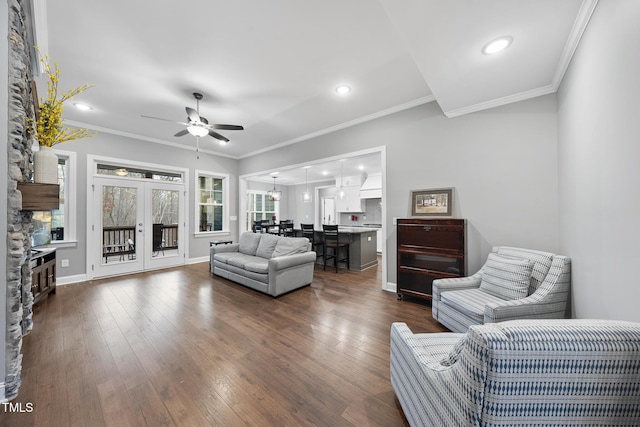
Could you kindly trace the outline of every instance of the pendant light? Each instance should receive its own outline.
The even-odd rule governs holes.
[[[279,201],[281,200],[282,192],[277,190],[276,189],[275,182],[276,176],[273,176],[274,184],[273,190],[269,190],[267,193],[268,197],[273,201]]]
[[[306,176],[305,179],[306,188],[304,193],[303,194],[303,202],[306,203],[311,203],[312,201],[312,197],[309,191],[308,184],[308,170],[310,166],[306,166],[305,169]]]
[[[340,186],[337,194],[339,199],[342,200],[344,199],[346,194],[345,193],[343,185],[343,168],[344,160],[341,160],[341,169],[340,182]]]

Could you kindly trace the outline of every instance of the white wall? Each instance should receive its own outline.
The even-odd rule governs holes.
[[[572,300],[574,316],[580,318],[598,318],[640,321],[640,285],[632,268],[640,259],[640,229],[638,225],[640,217],[640,166],[640,120],[638,116],[640,109],[640,2],[636,0],[599,1],[558,93],[559,117],[559,167],[561,251],[572,257]]]
[[[264,170],[264,165],[277,168],[380,146],[381,142],[386,142],[387,191],[386,196],[387,223],[386,250],[389,255],[387,259],[387,282],[396,282],[395,229],[392,224],[392,218],[409,216],[410,189],[456,187],[454,216],[468,219],[469,270],[474,273],[481,265],[493,245],[521,246],[554,252],[558,250],[557,122],[555,94],[451,119],[445,117],[436,103],[427,104],[317,138],[240,160],[239,171],[241,175]]]

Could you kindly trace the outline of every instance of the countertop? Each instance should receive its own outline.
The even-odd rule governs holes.
[[[357,227],[348,226],[339,226],[338,230],[342,233],[346,233],[359,234],[370,232],[376,232],[380,229],[376,228],[370,227],[357,226]]]

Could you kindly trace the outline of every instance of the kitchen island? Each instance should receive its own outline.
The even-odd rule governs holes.
[[[349,254],[350,262],[349,269],[361,271],[377,265],[377,234],[378,228],[361,227],[339,226],[339,241],[349,243]],[[316,241],[324,241],[324,232],[320,229],[315,229]],[[339,263],[339,268],[346,268],[346,263]],[[323,265],[323,258],[319,257],[317,262]],[[301,235],[300,230],[296,230],[296,235]],[[328,263],[333,266],[331,259]]]

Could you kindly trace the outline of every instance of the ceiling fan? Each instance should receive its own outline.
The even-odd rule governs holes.
[[[208,135],[220,141],[220,143],[225,144],[230,140],[213,129],[226,130],[244,130],[243,126],[226,124],[209,124],[207,119],[199,115],[199,102],[203,97],[202,93],[194,92],[193,95],[196,100],[196,109],[185,107],[187,114],[187,122],[177,122],[172,120],[149,116],[143,115],[141,117],[158,120],[174,122],[186,126],[186,128],[178,132],[173,136],[180,137],[189,133],[197,137],[203,137]]]

